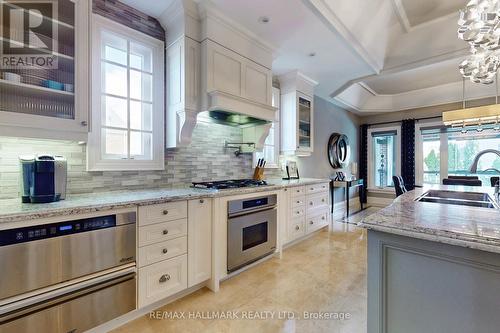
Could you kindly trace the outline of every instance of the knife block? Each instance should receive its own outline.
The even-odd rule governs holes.
[[[256,167],[254,171],[253,179],[259,181],[264,180],[264,168],[258,167]]]

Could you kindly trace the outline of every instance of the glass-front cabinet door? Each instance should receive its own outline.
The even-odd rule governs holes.
[[[1,27],[0,72],[0,125],[7,133],[18,130],[22,132],[28,130],[40,133],[41,137],[47,136],[57,138],[84,137],[88,130],[88,24],[90,0],[32,0],[28,1],[14,0],[0,1],[2,21]]]
[[[299,93],[297,94],[298,102],[297,100],[298,124],[297,128],[298,144],[298,151],[312,151],[313,145],[313,100],[308,96]]]

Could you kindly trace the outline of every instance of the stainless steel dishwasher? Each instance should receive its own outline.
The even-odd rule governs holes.
[[[2,270],[0,277],[0,333],[21,332],[53,333],[82,332],[135,309],[136,305],[136,212],[130,212],[7,230],[0,231],[0,266]]]

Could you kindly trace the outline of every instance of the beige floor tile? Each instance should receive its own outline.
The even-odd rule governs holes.
[[[242,333],[249,332],[273,332],[296,333],[304,332],[353,333],[366,333],[366,231],[352,224],[333,222],[330,230],[320,232],[308,239],[288,248],[283,252],[282,259],[273,258],[223,282],[218,293],[214,293],[205,288],[159,309],[163,311],[235,311],[238,315],[238,319],[228,320],[158,320],[144,316],[117,329],[114,333],[136,333],[215,332],[219,333],[230,332]],[[321,312],[333,314],[346,313],[350,315],[350,319],[304,319],[304,311],[308,314]],[[362,217],[375,212],[376,208],[369,209],[350,217],[350,221],[359,221]],[[259,319],[247,319],[256,313],[273,313],[275,318]],[[242,319],[244,313],[248,316]]]

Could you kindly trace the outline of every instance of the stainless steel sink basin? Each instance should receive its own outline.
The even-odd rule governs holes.
[[[445,204],[458,205],[476,207],[490,208],[495,209],[499,209],[498,205],[487,193],[467,192],[463,192],[440,190],[429,190],[422,195],[416,199],[416,201],[425,202],[431,202]]]

